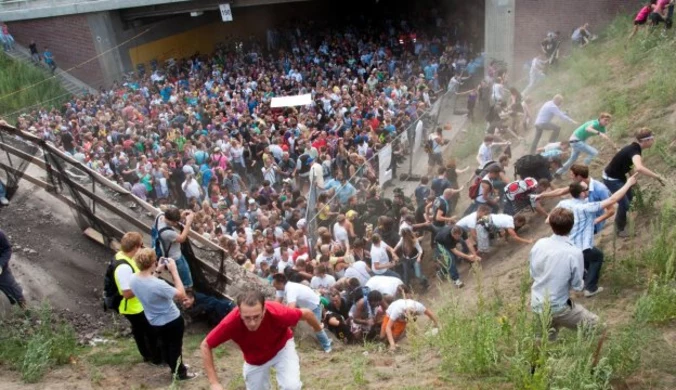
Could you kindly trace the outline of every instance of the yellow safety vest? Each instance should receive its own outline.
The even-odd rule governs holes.
[[[119,314],[138,314],[143,312],[143,307],[141,303],[137,297],[132,298],[128,299],[123,298],[120,304],[119,309]],[[120,250],[115,256],[115,260],[125,260],[130,264],[135,274],[140,272],[138,267],[133,259],[127,256]],[[119,282],[117,279],[117,275],[115,272],[115,282],[118,288],[119,295],[122,295],[122,291],[119,286]]]

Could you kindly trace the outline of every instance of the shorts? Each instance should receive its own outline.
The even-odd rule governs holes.
[[[646,18],[647,19],[639,20],[635,20],[634,23],[635,26],[644,25],[647,23],[648,19]]]
[[[394,339],[397,340],[402,336],[406,329],[407,321],[395,320],[392,325],[392,334]],[[388,324],[391,320],[389,316],[385,314],[381,327],[381,333],[386,335],[386,328]]]
[[[440,153],[430,153],[428,157],[428,165],[432,167],[436,165],[443,166],[443,161],[442,154]]]
[[[651,22],[655,25],[659,24],[660,22],[664,22],[665,20],[660,13],[658,13],[654,12],[650,14],[649,18]]]

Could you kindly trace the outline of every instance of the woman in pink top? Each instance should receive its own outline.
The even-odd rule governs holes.
[[[646,24],[652,11],[654,6],[655,0],[652,0],[644,5],[638,12],[634,20],[634,27],[628,39],[631,40],[638,31],[639,27]]]

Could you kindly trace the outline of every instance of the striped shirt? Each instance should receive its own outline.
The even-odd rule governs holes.
[[[594,221],[597,217],[597,213],[602,210],[601,202],[589,202],[579,199],[564,199],[556,206],[570,210],[574,213],[574,225],[569,236],[574,245],[583,251],[594,247]]]

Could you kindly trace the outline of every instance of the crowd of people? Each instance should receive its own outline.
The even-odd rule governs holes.
[[[505,65],[496,61],[488,64],[486,77],[468,91],[459,91],[463,69],[475,55],[450,33],[424,31],[424,20],[367,26],[296,28],[280,35],[279,55],[264,54],[258,44],[244,50],[219,49],[211,56],[198,55],[171,63],[166,68],[66,104],[64,110],[41,110],[19,117],[17,126],[57,145],[65,153],[163,210],[153,225],[157,234],[156,249],[144,249],[140,233],[125,234],[110,277],[121,299],[115,308],[129,320],[140,353],[150,364],[167,364],[180,380],[194,378],[180,358],[184,321],[177,305],[206,314],[216,326],[201,345],[208,380],[219,389],[211,351],[227,340],[235,340],[245,355],[244,377],[248,388],[265,388],[272,366],[282,388],[300,388],[299,361],[290,329],[302,319],[311,326],[323,351],[331,352],[333,342],[327,331],[346,344],[383,339],[394,351],[410,319],[424,314],[439,328],[435,314],[407,294],[428,290],[430,273],[463,287],[457,263],[482,261],[499,238],[531,246],[532,309],[537,314],[550,304],[554,329],[598,322],[598,317],[570,301],[569,289],[582,290],[587,298],[597,295],[604,253],[594,246],[594,238],[614,214],[616,235],[627,237],[627,212],[638,173],[664,181],[642,163],[641,152],[654,144],[652,131],[640,128],[633,143],[619,150],[604,170],[601,182],[590,177],[589,165],[599,153],[589,142],[598,135],[616,149],[607,132],[613,116],[607,112],[580,124],[563,111],[563,96],[557,95],[542,105],[535,116],[528,94],[558,57],[560,37],[553,33],[542,44],[543,53],[531,62],[529,83],[523,93],[511,85]],[[476,156],[477,168],[466,186],[457,178],[471,167],[461,169],[443,157],[444,138],[441,127],[424,137],[429,169],[410,199],[398,187],[389,200],[378,185],[376,153],[387,143],[393,146],[392,170],[409,149],[399,140],[408,132],[443,90],[468,97],[468,116],[473,120],[478,101],[486,115],[486,134]],[[267,301],[259,292],[246,292],[234,302],[201,294],[195,289],[188,261],[181,249],[191,230],[224,247],[236,262],[273,286],[278,302]],[[545,216],[555,235],[535,242],[518,234],[527,221],[525,209]],[[308,106],[271,109],[270,98],[311,92],[314,102]],[[533,126],[536,134],[529,152],[514,163],[514,175],[510,175],[512,140],[521,140]],[[567,141],[558,141],[561,128],[556,117],[578,127]],[[586,44],[592,36],[584,24],[571,37]],[[460,217],[455,211],[465,190],[471,203]],[[308,209],[308,189],[319,191],[315,209]],[[542,201],[570,194],[551,211]],[[569,173],[573,183],[557,189],[551,184]],[[171,276],[173,287],[154,277],[165,270]],[[551,132],[547,145],[539,145],[543,132]],[[431,254],[427,254],[422,241],[429,234]],[[434,13],[428,15],[437,27],[444,24]],[[307,230],[316,221],[316,233]],[[576,161],[584,153],[584,165]]]

